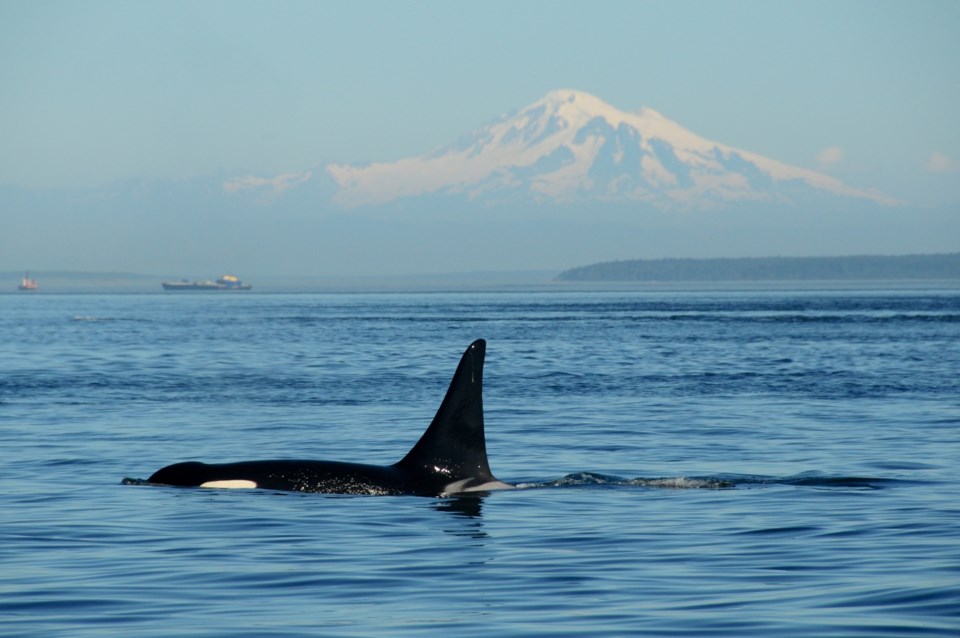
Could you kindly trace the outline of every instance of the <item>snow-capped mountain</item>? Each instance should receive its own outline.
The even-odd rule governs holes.
[[[648,107],[634,112],[624,112],[589,94],[573,90],[557,90],[517,112],[505,115],[449,146],[426,155],[362,166],[332,164],[325,167],[339,188],[333,200],[346,207],[377,205],[425,195],[461,197],[488,205],[520,199],[546,204],[592,201],[623,202],[645,202],[661,208],[707,208],[732,202],[788,202],[815,194],[893,203],[880,194],[851,188],[833,178],[807,169],[791,166],[699,136]]]

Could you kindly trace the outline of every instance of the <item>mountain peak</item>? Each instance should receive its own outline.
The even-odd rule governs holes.
[[[589,93],[572,89],[553,90],[521,111],[526,114],[544,109],[555,117],[561,118],[571,125],[581,125],[595,118],[602,118],[615,127],[626,121],[662,118],[660,114],[648,108],[642,108],[633,113],[624,112],[599,98]]]
[[[562,89],[551,91],[528,107],[528,109],[544,105],[554,112],[563,112],[572,113],[579,112],[588,113],[600,116],[608,114],[615,115],[619,111],[599,98],[589,93],[571,89]]]
[[[334,200],[348,207],[382,204],[401,199],[430,194],[464,198],[494,205],[505,200],[525,199],[538,204],[549,203],[638,201],[664,208],[707,208],[742,201],[788,201],[800,191],[892,203],[880,196],[853,189],[826,175],[786,164],[700,137],[649,107],[627,113],[586,92],[562,88],[461,138],[458,142],[423,156],[365,166],[331,165],[326,168],[340,188]]]

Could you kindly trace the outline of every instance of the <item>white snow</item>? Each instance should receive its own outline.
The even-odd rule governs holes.
[[[382,204],[399,198],[438,192],[465,193],[480,199],[489,189],[505,187],[526,188],[535,196],[567,201],[595,185],[589,174],[609,138],[600,131],[583,130],[585,126],[606,122],[614,136],[621,125],[628,127],[640,141],[634,152],[643,152],[639,175],[610,174],[607,192],[612,196],[646,199],[659,196],[665,202],[673,201],[693,205],[703,199],[728,201],[770,199],[774,195],[753,188],[745,175],[724,168],[717,155],[725,160],[737,155],[776,182],[799,180],[814,188],[841,195],[889,203],[894,202],[877,194],[848,187],[832,177],[807,169],[796,167],[700,137],[652,109],[646,107],[634,112],[622,111],[585,92],[565,89],[552,91],[511,117],[505,117],[474,132],[475,143],[388,163],[376,163],[366,166],[330,165],[326,168],[340,188],[335,201],[347,207]],[[693,186],[685,188],[662,160],[650,140],[660,140],[689,171]],[[517,171],[527,169],[565,147],[575,158],[568,165],[552,165],[532,175],[520,177]],[[270,185],[278,190],[296,182],[296,176],[280,176],[286,179],[263,183],[235,183],[234,188]],[[631,150],[622,146],[620,138],[614,138],[617,148],[613,154],[614,166],[618,166]],[[638,182],[636,189],[623,188],[628,181]]]

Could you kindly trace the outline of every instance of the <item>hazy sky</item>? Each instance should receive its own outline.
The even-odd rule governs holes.
[[[332,275],[562,269],[602,260],[647,257],[939,252],[960,250],[960,0],[550,1],[88,0],[0,0],[0,269],[127,271],[202,277],[233,271],[247,279],[286,273]],[[780,209],[758,217],[724,215],[675,216],[666,223],[639,213],[625,223],[599,223],[588,208],[565,221],[550,215],[502,223],[483,215],[460,214],[418,226],[411,217],[339,216],[314,203],[320,178],[276,204],[240,206],[221,186],[237,176],[271,177],[308,171],[318,177],[327,163],[389,162],[443,147],[498,117],[562,88],[589,92],[623,111],[648,106],[705,138],[829,175],[855,188],[878,192],[903,204],[868,214]]]
[[[270,174],[301,170],[331,162],[385,161],[422,153],[452,141],[502,113],[528,104],[554,88],[573,88],[590,92],[625,111],[649,105],[699,134],[793,164],[822,170],[857,186],[872,187],[918,203],[960,203],[960,1],[783,1],[731,2],[549,1],[417,2],[0,0],[0,183],[40,188],[98,185],[125,178],[182,178],[225,171]]]

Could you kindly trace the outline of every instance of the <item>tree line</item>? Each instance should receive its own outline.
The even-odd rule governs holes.
[[[792,257],[732,258],[695,259],[677,258],[625,260],[605,262],[574,268],[563,272],[556,278],[561,281],[751,281],[774,280],[867,280],[890,279],[960,279],[960,253],[886,256]]]

